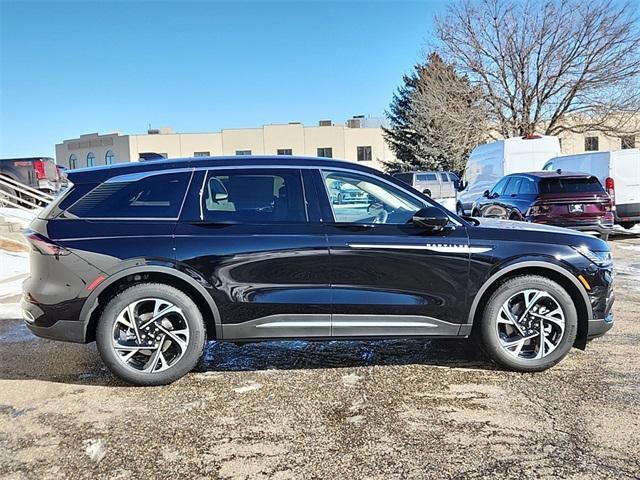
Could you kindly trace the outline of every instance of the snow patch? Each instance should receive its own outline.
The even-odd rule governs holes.
[[[245,393],[253,391],[260,389],[263,385],[260,383],[253,381],[251,381],[246,385],[232,389],[237,393]]]
[[[85,452],[93,462],[98,463],[103,459],[106,454],[106,449],[104,441],[101,439],[90,439],[85,441]]]

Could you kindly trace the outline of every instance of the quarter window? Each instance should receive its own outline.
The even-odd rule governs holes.
[[[177,218],[191,175],[190,171],[173,173],[151,175],[137,180],[118,182],[107,182],[100,184],[72,205],[66,212],[81,218]]]
[[[511,177],[509,182],[506,187],[504,193],[504,195],[514,195],[518,193],[522,181],[522,177],[517,176],[519,177]]]
[[[357,161],[371,161],[372,159],[372,147],[370,146],[358,146],[357,149]]]
[[[244,223],[305,222],[307,218],[300,170],[280,170],[262,169],[260,170],[235,170],[209,171],[202,196],[202,221]]]
[[[86,159],[87,167],[93,167],[95,164],[95,155],[92,153],[94,152],[89,152],[87,155]]]
[[[536,183],[533,179],[526,177],[522,177],[522,182],[521,180],[519,191],[518,193],[523,194],[536,194],[537,192]]]
[[[415,198],[403,191],[374,178],[351,173],[324,171],[323,176],[332,205],[335,221],[339,223],[362,223],[405,224],[411,219],[414,213],[425,206]]]
[[[332,148],[330,147],[319,147],[321,148],[317,148],[317,156],[320,157],[329,158],[333,158],[332,152]]]
[[[107,165],[111,165],[114,163],[115,159],[115,155],[113,151],[112,150],[108,150],[105,155],[105,164]]]
[[[69,168],[72,169],[76,169],[77,167],[77,157],[75,154],[71,154],[69,158]]]

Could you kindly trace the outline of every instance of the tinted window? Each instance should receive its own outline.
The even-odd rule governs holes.
[[[433,182],[437,181],[437,177],[435,173],[429,173],[427,174],[417,174],[416,177],[416,181],[433,181]]]
[[[542,194],[581,193],[586,192],[603,192],[604,190],[598,179],[595,177],[590,177],[586,178],[560,178],[544,179],[539,182],[539,192]]]
[[[116,182],[105,182],[90,191],[70,207],[67,211],[73,215],[83,218],[174,218],[178,216],[192,172],[179,172],[177,173],[155,174],[134,181]]]
[[[413,181],[413,174],[409,173],[397,173],[392,175],[399,180],[410,185],[412,185]]]
[[[440,175],[442,182],[448,182],[449,180],[449,179],[446,173],[440,173]]]
[[[374,178],[357,174],[341,172],[323,172],[325,182],[331,201],[336,222],[345,223],[370,223],[403,224],[408,222],[416,211],[425,206],[416,199],[403,191]]]
[[[522,177],[522,181],[520,184],[519,193],[522,194],[536,194],[537,192],[536,183],[534,180],[527,177]]]
[[[506,177],[502,179],[493,187],[493,188],[490,193],[493,195],[497,194],[498,195],[502,195],[505,187],[510,178],[511,177]]]
[[[504,191],[504,195],[513,195],[518,193],[522,179],[522,177],[511,177]]]
[[[283,222],[303,222],[307,220],[300,170],[280,170],[262,169],[260,170],[230,170],[210,171],[207,176],[203,190],[202,201],[203,220],[217,222],[260,223]]]

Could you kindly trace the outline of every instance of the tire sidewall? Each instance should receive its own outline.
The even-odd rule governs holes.
[[[546,369],[558,363],[569,351],[572,347],[576,337],[578,324],[577,312],[573,299],[561,286],[549,279],[537,276],[525,276],[510,279],[498,288],[491,297],[484,312],[480,331],[484,349],[491,359],[510,369],[521,371],[537,371]],[[496,319],[500,309],[506,300],[515,294],[526,289],[534,289],[545,290],[556,300],[563,310],[565,318],[565,331],[559,346],[550,354],[541,359],[529,360],[517,358],[507,352],[500,344],[496,329]]]
[[[200,359],[206,342],[206,332],[202,315],[197,306],[185,293],[171,286],[160,284],[141,284],[129,288],[116,296],[107,304],[100,317],[96,331],[96,341],[99,352],[104,362],[111,372],[126,382],[138,385],[163,385],[173,382],[191,371]],[[178,363],[161,372],[151,373],[144,373],[125,366],[118,357],[112,345],[112,334],[115,321],[119,313],[131,303],[146,298],[159,298],[170,302],[182,309],[185,318],[189,329],[189,341],[187,350]]]

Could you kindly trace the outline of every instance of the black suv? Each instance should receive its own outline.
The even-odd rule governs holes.
[[[101,357],[112,372],[126,381],[142,385],[166,384],[182,377],[197,364],[207,339],[240,342],[274,339],[371,339],[407,336],[468,337],[475,331],[489,357],[508,369],[536,372],[560,362],[572,346],[584,348],[588,340],[604,333],[613,323],[612,261],[608,245],[597,238],[566,229],[492,219],[466,219],[453,214],[399,180],[358,164],[325,159],[284,157],[233,157],[187,159],[125,164],[69,172],[70,188],[35,219],[26,234],[31,244],[31,277],[25,281],[23,306],[28,328],[41,337],[84,343],[96,340]],[[363,192],[362,202],[332,203],[328,185],[337,182]]]

